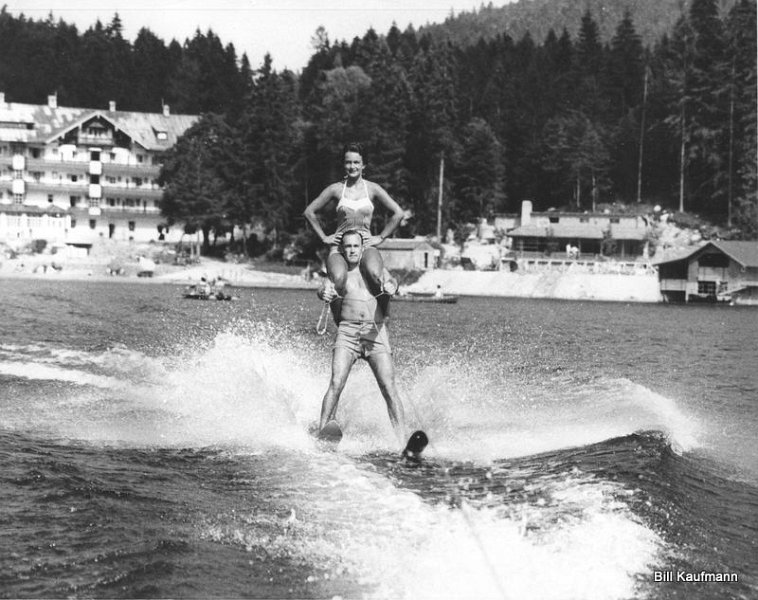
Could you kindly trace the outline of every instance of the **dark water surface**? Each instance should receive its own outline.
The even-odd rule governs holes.
[[[184,301],[177,287],[134,283],[62,282],[0,279],[0,554],[0,598],[64,597],[443,598],[758,598],[758,311],[739,307],[680,306],[463,298],[455,305],[399,303],[393,307],[392,336],[399,381],[412,425],[426,429],[432,441],[421,465],[400,464],[381,398],[367,366],[355,367],[338,416],[346,434],[337,452],[319,450],[308,433],[327,385],[330,337],[315,334],[320,305],[311,291],[237,290],[241,300],[231,303]],[[668,582],[655,580],[680,571],[702,579],[704,574],[735,574],[737,582]]]

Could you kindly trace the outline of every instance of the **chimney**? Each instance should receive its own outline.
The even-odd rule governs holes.
[[[53,93],[55,94],[48,95],[48,106],[51,108],[57,108],[57,92]]]
[[[109,102],[109,111],[111,112],[115,112],[116,110],[116,101],[112,100],[110,101]]]
[[[532,202],[528,200],[522,201],[521,220],[521,226],[529,225],[531,217],[532,209]]]
[[[163,104],[163,116],[167,117],[170,116],[170,109],[169,105],[165,104]]]

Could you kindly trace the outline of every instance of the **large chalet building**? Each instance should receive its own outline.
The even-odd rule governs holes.
[[[144,113],[117,110],[113,101],[107,110],[57,106],[57,95],[50,95],[46,106],[6,102],[4,93],[0,93],[0,241],[17,245],[36,239],[44,239],[48,242],[86,248],[101,238],[125,241],[178,240],[183,232],[177,227],[168,229],[158,206],[163,191],[157,182],[163,154],[199,117],[194,115],[172,115],[166,105],[161,113]]]

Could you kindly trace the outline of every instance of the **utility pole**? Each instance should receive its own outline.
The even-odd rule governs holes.
[[[438,203],[437,208],[437,226],[436,230],[437,238],[440,243],[442,242],[441,232],[442,226],[442,209],[443,193],[444,171],[444,152],[443,152],[440,159],[439,178]]]
[[[643,162],[644,140],[646,121],[646,107],[648,92],[648,86],[649,68],[646,64],[644,73],[643,96],[640,131],[639,154],[638,159],[637,182],[637,203],[641,203],[642,199],[642,174]]]

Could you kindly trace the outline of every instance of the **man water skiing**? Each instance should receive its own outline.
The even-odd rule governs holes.
[[[403,405],[397,389],[387,326],[390,296],[397,290],[397,284],[388,271],[384,268],[382,293],[375,297],[370,293],[359,267],[364,248],[362,236],[356,230],[343,233],[340,246],[348,268],[344,297],[339,297],[329,281],[319,291],[319,298],[331,304],[332,312],[338,329],[333,348],[331,381],[322,402],[319,428],[321,432],[334,420],[341,394],[353,365],[358,358],[363,358],[369,363],[386,403],[390,420],[396,435],[401,444],[406,444],[407,434]],[[424,448],[414,444],[409,455],[407,446],[404,454],[414,457]]]

